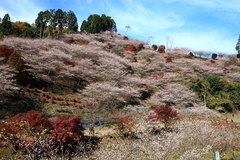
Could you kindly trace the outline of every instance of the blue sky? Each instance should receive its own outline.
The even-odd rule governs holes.
[[[33,24],[37,16],[38,12],[49,9],[57,9],[59,8],[65,11],[73,10],[77,16],[79,25],[80,26],[83,20],[87,18],[90,14],[105,14],[111,16],[116,22],[119,33],[124,34],[130,37],[158,44],[172,44],[173,47],[187,47],[196,50],[210,51],[219,53],[220,52],[232,54],[236,53],[235,48],[240,32],[240,25],[239,21],[240,9],[240,0],[0,0],[0,17],[3,17],[7,13],[9,13],[12,21],[26,21]],[[126,26],[131,26],[131,30],[126,30]]]

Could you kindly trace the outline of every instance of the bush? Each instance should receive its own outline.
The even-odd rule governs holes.
[[[200,98],[201,98],[208,93],[210,86],[210,84],[204,80],[202,79],[191,79],[190,83],[190,87],[191,89],[192,90],[197,93]]]
[[[24,62],[21,55],[21,52],[19,51],[14,50],[14,52],[10,55],[8,60],[7,63],[9,65],[12,67],[16,68],[18,70],[22,70],[24,66]]]
[[[158,49],[158,52],[161,53],[165,53],[165,48],[167,48],[163,45],[160,45]]]
[[[229,99],[217,97],[214,97],[210,96],[209,98],[208,96],[207,105],[210,109],[215,109],[219,111],[224,110],[222,111],[228,112],[232,112],[234,110],[234,106],[232,101]]]
[[[148,116],[148,120],[155,121],[159,121],[163,123],[164,124],[164,128],[167,129],[169,125],[170,124],[175,120],[176,120],[178,116],[177,117],[177,112],[172,110],[173,109],[169,106],[159,106],[161,107],[157,107],[153,109],[154,113],[155,114],[151,114]]]
[[[137,48],[133,45],[128,45],[129,46],[125,49],[128,51],[135,52],[137,51]]]
[[[218,93],[216,92],[222,91],[224,87],[224,84],[220,77],[219,77],[215,75],[210,75],[206,77],[206,81],[210,84],[210,93],[213,95]]]
[[[152,47],[153,50],[157,50],[158,46],[153,44]]]
[[[144,49],[144,44],[140,43],[137,47],[137,51],[142,51],[140,50]]]
[[[171,56],[165,56],[164,59],[165,57],[166,63],[172,63],[174,61],[171,61],[175,58]],[[161,53],[162,53],[162,52],[161,51]]]
[[[10,56],[14,51],[14,49],[9,47],[5,45],[0,45],[0,59],[2,57],[6,59],[4,60],[8,60],[8,59]]]
[[[130,115],[121,116],[118,114],[117,114],[112,117],[112,118],[116,124],[117,126],[117,128],[116,128],[119,134],[122,135],[132,135],[133,133],[132,129],[134,128],[135,123],[133,122],[132,115],[128,114]]]
[[[71,156],[74,152],[78,144],[83,141],[83,129],[82,125],[80,121],[80,117],[56,117],[51,120],[45,117],[40,113],[36,111],[30,111],[23,116],[15,116],[8,119],[8,122],[4,123],[0,123],[0,136],[2,144],[11,148],[21,156],[27,154],[33,159],[46,159],[57,156],[63,157],[64,156]]]

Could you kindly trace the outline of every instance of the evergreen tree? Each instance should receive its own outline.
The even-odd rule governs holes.
[[[51,13],[47,10],[46,11],[42,12],[44,11],[39,12],[38,15],[37,19],[36,19],[35,23],[37,27],[40,31],[40,38],[43,38],[44,31],[47,26],[47,24],[48,24],[51,17]]]
[[[82,23],[81,28],[80,27],[81,32],[96,33],[98,33],[102,31],[110,31],[117,32],[117,29],[115,21],[110,17],[104,14],[100,16],[96,14],[95,14],[88,16],[87,22],[85,19]]]
[[[236,45],[236,49],[240,55],[240,35],[238,41]]]
[[[62,34],[63,27],[67,26],[66,25],[66,12],[64,12],[60,9],[58,9],[55,13],[53,20],[53,22],[56,26],[54,27],[58,26],[59,29]]]
[[[0,32],[4,35],[11,35],[12,33],[12,25],[9,14],[6,14],[2,20],[2,22],[0,28]]]
[[[72,31],[77,32],[78,28],[77,18],[74,12],[73,11],[69,11],[68,13],[67,11],[67,17],[66,15],[67,19],[67,27]]]

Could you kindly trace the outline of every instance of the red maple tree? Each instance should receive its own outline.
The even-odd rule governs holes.
[[[178,115],[177,117],[177,112],[172,110],[173,109],[169,106],[162,106],[158,107],[153,110],[154,112],[155,113],[148,116],[148,120],[159,121],[163,123],[164,123],[164,128],[167,128],[170,123],[174,120],[177,119]]]

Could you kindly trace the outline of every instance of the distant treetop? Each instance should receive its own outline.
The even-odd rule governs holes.
[[[40,34],[40,38],[43,38],[44,32],[48,31],[49,36],[55,34],[52,32],[59,32],[57,31],[58,29],[60,34],[62,33],[64,29],[68,29],[69,31],[73,33],[78,31],[78,27],[77,18],[74,12],[72,11],[70,11],[66,12],[60,9],[57,10],[53,9],[49,9],[51,10],[42,11],[38,13],[38,16],[35,22],[35,26],[36,25],[38,29]]]
[[[80,29],[82,33],[83,32],[94,33],[98,33],[102,31],[108,31],[117,32],[117,29],[115,21],[109,16],[107,16],[104,14],[101,15],[101,16],[97,14],[93,14],[88,17],[88,19],[83,21]]]

